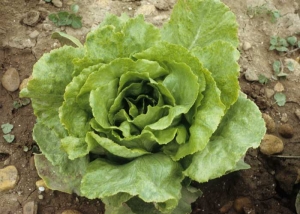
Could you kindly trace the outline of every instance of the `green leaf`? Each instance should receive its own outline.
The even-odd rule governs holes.
[[[276,75],[280,73],[281,71],[281,66],[282,66],[280,61],[277,60],[273,62],[273,69]]]
[[[296,45],[297,41],[297,37],[293,36],[292,36],[290,37],[289,37],[286,39],[288,43],[292,46]]]
[[[217,41],[212,43],[204,48],[196,48],[192,50],[193,54],[199,58],[200,62],[202,62],[204,67],[208,69],[212,74],[212,76],[216,82],[217,86],[221,91],[221,100],[227,109],[237,100],[239,92],[239,84],[238,80],[239,74],[239,66],[237,62],[239,58],[239,52],[229,43],[221,41]]]
[[[30,97],[32,101],[32,106],[33,106],[35,115],[38,117],[39,121],[44,123],[50,128],[55,130],[57,134],[63,137],[65,133],[65,130],[61,124],[59,120],[58,114],[58,110],[63,102],[63,97],[65,90],[66,86],[70,83],[72,79],[73,66],[72,59],[83,56],[83,50],[79,48],[75,48],[67,46],[62,47],[62,48],[51,51],[50,53],[44,54],[34,66],[32,75],[33,79],[29,81],[27,88],[23,89],[20,93],[20,97]]]
[[[72,22],[71,23],[71,27],[72,27],[76,29],[78,29],[82,27],[82,21],[81,23],[82,17],[78,16],[72,14],[71,18]]]
[[[290,60],[287,64],[287,67],[289,71],[293,72],[295,70],[294,65],[295,64],[291,61]]]
[[[6,123],[1,125],[2,131],[5,135],[6,134],[10,133],[14,126],[12,124]]]
[[[289,46],[286,39],[282,38],[279,38],[279,45],[284,47],[288,47]]]
[[[261,74],[260,74],[258,78],[260,83],[262,84],[266,84],[270,81],[269,80],[265,75]]]
[[[58,14],[51,14],[49,15],[48,16],[49,20],[52,21],[56,26],[59,20],[58,16],[56,15]]]
[[[72,22],[71,18],[70,20],[70,15],[69,13],[65,11],[62,11],[57,13],[58,19],[57,25],[59,26],[63,26],[70,25]]]
[[[68,161],[68,160],[61,162],[59,166],[53,166],[49,160],[42,154],[38,155],[35,154],[34,159],[36,168],[39,176],[44,180],[47,187],[53,190],[56,190],[70,194],[75,193],[80,196],[81,194],[80,189],[80,185],[82,177],[85,173],[88,161],[85,157],[77,159],[73,161]],[[62,172],[61,168],[65,169]]]
[[[12,143],[14,141],[15,137],[14,135],[10,134],[6,134],[4,135],[3,136],[3,137],[7,143]]]
[[[206,182],[211,179],[217,178],[236,168],[237,163],[250,147],[257,148],[259,145],[266,131],[264,120],[262,119],[261,114],[257,106],[252,102],[246,98],[240,95],[236,103],[231,107],[223,118],[218,128],[203,151],[197,152],[192,158],[192,162],[184,172],[185,175],[199,182]]]
[[[72,36],[62,32],[54,32],[51,37],[52,39],[56,39],[60,41],[59,42],[63,45],[69,45],[74,47],[78,47],[82,48],[83,46],[80,41],[76,38]]]
[[[271,51],[276,49],[276,46],[272,45],[271,45],[269,49]]]
[[[138,158],[126,164],[118,165],[113,164],[101,159],[97,159],[89,164],[87,171],[82,181],[81,191],[84,196],[91,199],[96,198],[101,198],[115,195],[120,192],[129,194],[133,196],[139,196],[139,198],[146,202],[156,202],[159,210],[163,212],[171,211],[177,206],[180,196],[181,182],[183,178],[181,171],[181,167],[178,163],[174,162],[168,157],[162,154],[154,154],[152,155],[146,155]]]
[[[286,47],[282,46],[278,47],[276,47],[276,50],[280,52],[286,52],[290,50]]]
[[[79,6],[76,4],[72,4],[71,7],[71,9],[73,13],[77,13],[79,9]]]
[[[286,102],[286,95],[282,93],[275,93],[274,98],[278,106],[284,106]]]
[[[173,9],[170,20],[169,22],[165,24],[161,31],[163,41],[181,45],[190,50],[196,47],[205,47],[218,40],[222,40],[231,44],[235,47],[239,45],[237,34],[237,23],[234,14],[230,11],[228,7],[218,0],[211,1],[201,0],[179,0]]]
[[[277,46],[278,44],[278,37],[276,36],[271,36],[270,41],[271,46]]]

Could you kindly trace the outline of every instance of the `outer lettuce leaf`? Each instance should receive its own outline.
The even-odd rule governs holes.
[[[57,190],[71,194],[74,193],[81,195],[80,189],[81,179],[85,172],[88,162],[87,158],[80,158],[73,161],[68,160],[61,162],[59,166],[53,166],[47,159],[44,155],[40,154],[34,156],[35,163],[39,176],[44,180],[47,187],[53,190]],[[62,172],[61,168],[65,169]]]
[[[217,130],[204,150],[195,154],[190,165],[184,172],[185,175],[199,182],[206,182],[211,179],[219,177],[236,168],[238,162],[246,152],[248,148],[252,147],[254,148],[258,147],[266,130],[264,121],[258,108],[253,102],[242,96],[240,96],[237,101],[228,111],[222,120]]]
[[[27,88],[23,89],[20,93],[20,97],[30,97],[32,100],[32,104],[35,114],[41,122],[48,126],[49,128],[54,129],[59,136],[64,137],[65,131],[59,121],[58,114],[58,108],[62,105],[63,101],[63,97],[65,90],[66,86],[72,79],[73,66],[72,61],[74,58],[83,56],[83,49],[76,48],[65,46],[59,49],[54,50],[47,54],[43,55],[39,61],[34,65],[33,72],[32,74],[33,78],[28,84]]]
[[[181,186],[181,182],[183,178],[181,171],[181,166],[165,155],[157,153],[159,154],[146,155],[136,159],[129,163],[122,165],[117,165],[109,163],[102,159],[98,159],[90,163],[88,167],[87,172],[82,180],[81,191],[83,195],[90,199],[97,198],[103,198],[116,195],[120,192],[127,193],[133,196],[139,196],[139,198],[146,202],[153,202],[160,203],[158,208],[162,211],[170,211],[176,207],[181,196],[180,192]]]
[[[136,17],[125,22],[120,19],[118,20],[111,17],[110,20],[112,20],[111,25],[107,25],[100,27],[94,31],[88,34],[86,39],[85,48],[87,53],[87,57],[91,59],[101,59],[107,63],[113,60],[118,58],[129,57],[133,54],[145,50],[150,47],[156,44],[160,39],[160,35],[159,30],[152,25],[145,22],[142,15]],[[105,22],[109,23],[109,19]],[[122,26],[122,30],[120,30]]]
[[[223,103],[227,109],[237,100],[239,92],[239,84],[238,80],[239,74],[239,66],[237,62],[239,58],[239,53],[234,46],[227,42],[221,41],[217,41],[212,43],[204,48],[199,47],[199,46],[193,49],[192,52],[202,62],[204,67],[208,69],[211,72],[212,76],[216,82],[217,86],[221,91],[221,99]]]
[[[172,43],[181,45],[185,47],[189,50],[191,50],[197,46],[204,47],[217,40],[227,41],[235,47],[239,45],[237,34],[238,27],[235,16],[228,7],[218,0],[179,0],[175,6],[174,6],[170,21],[162,28],[161,32],[163,40]]]

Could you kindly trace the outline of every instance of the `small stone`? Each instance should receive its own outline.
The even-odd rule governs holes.
[[[52,0],[52,4],[57,7],[62,7],[62,3],[61,0]]]
[[[268,98],[274,97],[273,96],[275,93],[275,91],[271,89],[265,88],[265,93],[267,97]]]
[[[36,30],[35,30],[29,34],[29,37],[33,39],[37,37],[39,34],[40,33]]]
[[[275,131],[276,125],[273,119],[267,114],[263,113],[262,116],[265,122],[268,134],[269,133],[274,133]]]
[[[294,131],[292,126],[288,124],[282,124],[281,126],[280,124],[278,131],[281,136],[285,138],[292,138],[294,134]]]
[[[44,198],[44,196],[42,195],[38,195],[38,199],[43,200]]]
[[[251,82],[254,81],[258,81],[258,77],[256,73],[251,69],[247,69],[245,73],[245,76],[246,80],[251,81]]]
[[[1,80],[3,87],[7,90],[12,92],[17,90],[19,87],[20,83],[20,79],[18,71],[14,68],[9,68],[4,74]]]
[[[282,83],[279,82],[275,84],[277,85],[274,86],[274,91],[279,92],[285,91],[284,90],[284,85],[283,87]]]
[[[150,5],[143,5],[139,7],[138,8],[135,13],[135,17],[136,16],[140,14],[142,14],[146,17],[152,16],[152,15],[156,14],[157,11],[154,5],[148,4]]]
[[[23,19],[22,22],[27,25],[29,26],[33,26],[32,27],[37,25],[39,20],[40,14],[40,12],[38,11],[32,10],[30,11],[29,11]]]
[[[33,201],[29,201],[31,202],[27,202],[23,207],[23,214],[37,214],[37,204]]]
[[[53,29],[52,25],[50,24],[45,23],[44,25],[43,23],[43,27],[42,25],[43,30],[48,31],[52,31]]]
[[[13,189],[16,185],[19,179],[19,177],[18,172],[15,166],[11,165],[1,169],[0,170],[0,192],[3,191]]]
[[[66,210],[61,213],[62,214],[82,214],[82,213],[76,210]]]
[[[260,150],[263,154],[268,155],[270,155],[282,152],[284,147],[284,145],[281,139],[273,135],[266,134],[263,139],[260,145]]]
[[[230,201],[228,202],[219,209],[220,213],[224,214],[222,213],[228,213],[228,211],[232,208],[233,204],[233,201]]]
[[[295,114],[300,121],[300,109],[296,109]]]
[[[20,91],[25,88],[26,88],[29,81],[30,80],[34,77],[30,76],[29,78],[25,78],[21,83],[19,87],[19,89]]]
[[[234,209],[239,213],[244,213],[244,209],[247,208],[252,208],[253,206],[251,199],[247,197],[240,197],[236,199],[233,204]]]
[[[46,191],[47,192],[49,190],[46,185],[44,181],[44,180],[41,179],[41,180],[36,181],[36,187],[38,188],[40,192]]]
[[[283,113],[281,116],[281,120],[283,123],[287,123],[288,121],[288,117],[287,113]]]
[[[246,51],[250,49],[251,49],[252,45],[248,42],[244,42],[242,47],[244,51]]]

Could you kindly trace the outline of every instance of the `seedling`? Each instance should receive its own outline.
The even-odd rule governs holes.
[[[7,124],[3,124],[1,125],[2,131],[5,135],[6,134],[10,133],[14,126],[12,124],[6,123]]]
[[[15,100],[13,103],[13,107],[14,109],[18,109],[29,104],[30,103],[30,99],[26,98],[22,98],[24,99]]]
[[[250,18],[257,16],[267,15],[270,16],[270,21],[273,23],[277,22],[278,18],[282,17],[281,16],[280,12],[276,10],[272,10],[267,7],[267,4],[263,4],[263,5],[252,7],[248,7],[247,12],[248,16],[250,16]]]
[[[82,23],[81,21],[82,17],[75,14],[78,12],[79,8],[79,6],[77,5],[72,5],[71,8],[72,13],[70,13],[66,11],[62,11],[54,14],[51,14],[47,17],[57,26],[70,26],[76,29],[82,27]]]
[[[297,37],[293,36],[288,37],[286,38],[282,38],[278,36],[272,36],[270,39],[270,45],[269,50],[275,50],[281,53],[283,53],[290,54],[299,50],[300,48],[300,41],[298,41]]]
[[[259,80],[258,81],[262,84],[266,84],[270,81],[269,80],[265,75],[261,74],[260,74],[258,78]]]
[[[282,93],[275,93],[274,98],[278,106],[284,106],[286,102],[286,95]]]
[[[14,141],[15,137],[14,135],[10,134],[5,134],[7,135],[3,135],[3,137],[7,143],[12,143]]]

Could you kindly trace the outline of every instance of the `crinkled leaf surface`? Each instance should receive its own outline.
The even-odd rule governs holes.
[[[225,41],[231,43],[234,47],[238,47],[237,26],[235,16],[228,7],[218,0],[179,0],[173,9],[170,21],[166,24],[164,26],[161,31],[162,35],[162,39],[171,43],[178,44],[183,46],[190,50],[198,46],[204,47],[217,40]]]
[[[172,161],[170,158],[163,154],[154,154],[152,155],[146,155],[136,159],[126,164],[118,165],[113,164],[101,159],[97,159],[89,164],[87,171],[82,181],[81,191],[83,195],[91,199],[112,196],[120,192],[127,193],[133,196],[139,195],[139,198],[146,202],[151,202],[164,203],[164,207],[161,207],[162,210],[171,210],[176,207],[180,197],[181,181],[183,179],[181,171],[181,166],[177,163]]]
[[[222,120],[217,130],[203,151],[196,153],[193,157],[192,163],[190,165],[184,172],[185,175],[199,182],[204,182],[221,176],[235,168],[237,163],[246,152],[248,148],[252,147],[254,148],[258,147],[265,132],[266,131],[264,121],[258,108],[255,104],[243,96],[239,96],[237,101],[228,111]]]

